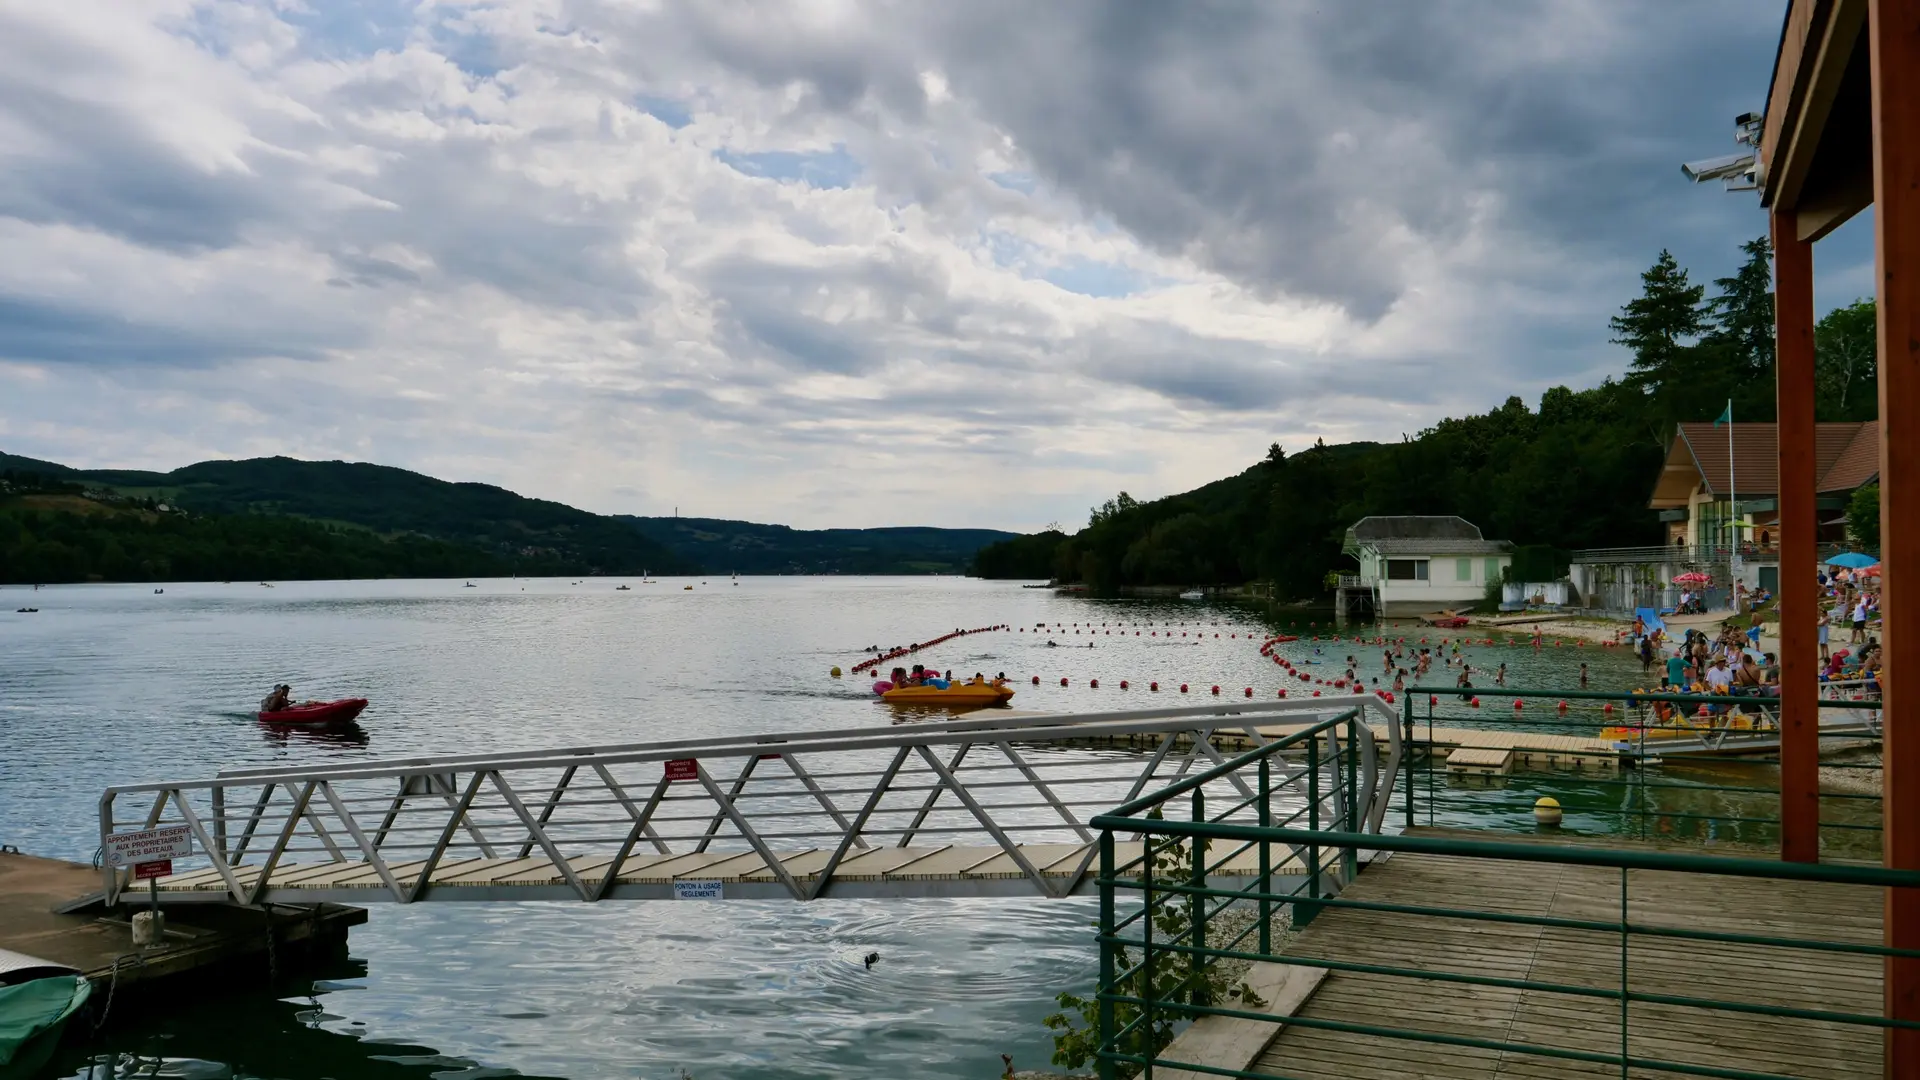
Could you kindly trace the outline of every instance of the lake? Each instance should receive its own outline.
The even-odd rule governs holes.
[[[307,764],[439,751],[522,748],[889,724],[863,678],[829,678],[868,648],[926,640],[951,629],[1004,623],[1030,630],[958,638],[921,657],[958,674],[1005,672],[1017,681],[1016,708],[1084,711],[1117,707],[1119,679],[1143,685],[1295,686],[1256,653],[1258,637],[1306,615],[1190,601],[1098,601],[1000,583],[949,578],[719,578],[621,582],[614,579],[357,582],[109,585],[0,590],[0,840],[35,854],[89,861],[96,845],[95,801],[108,783],[199,777],[233,764]],[[479,1077],[770,1078],[998,1077],[1005,1052],[1022,1068],[1044,1067],[1052,1045],[1041,1023],[1059,992],[1093,984],[1092,900],[967,900],[371,906],[371,922],[352,933],[353,968],[268,994],[257,990],[126,1025],[64,1062],[57,1076],[108,1076],[97,1055],[130,1055],[168,1077]],[[258,700],[277,682],[292,683],[296,698],[371,698],[353,739],[274,735],[252,719]],[[1634,686],[1640,668],[1621,650],[1503,649],[1513,685],[1567,685],[1580,659],[1592,663],[1596,689]],[[1107,630],[1153,622],[1196,637],[1121,637]],[[1355,652],[1368,679],[1379,670],[1378,650],[1328,645],[1327,653]]]

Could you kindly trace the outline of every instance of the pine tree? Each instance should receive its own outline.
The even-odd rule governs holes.
[[[1772,369],[1774,358],[1775,311],[1771,283],[1771,245],[1768,237],[1762,236],[1741,245],[1747,259],[1733,276],[1714,279],[1719,292],[1707,306],[1714,325],[1713,336],[1727,344],[1740,365],[1742,375],[1755,379],[1767,378]]]
[[[1627,346],[1634,354],[1626,382],[1652,393],[1671,379],[1675,361],[1689,338],[1695,338],[1709,327],[1703,304],[1704,286],[1689,285],[1687,272],[1679,267],[1670,252],[1663,249],[1652,266],[1642,274],[1643,295],[1623,305],[1622,313],[1610,320],[1614,343]]]

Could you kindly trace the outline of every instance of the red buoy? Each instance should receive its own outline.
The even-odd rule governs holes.
[[[1063,687],[1067,687],[1069,685],[1069,681],[1067,677],[1062,677],[1059,684]]]
[[[1039,676],[1032,676],[1032,685],[1038,686],[1040,682]]]
[[[1123,679],[1119,685],[1119,689],[1126,690],[1130,687],[1128,681]]]
[[[1158,692],[1158,685],[1157,681],[1152,681],[1149,686],[1150,692]]]
[[[1096,689],[1100,686],[1097,678],[1089,680],[1089,689]]]
[[[1248,686],[1245,690],[1245,697],[1250,698],[1253,696],[1253,690]]]
[[[1187,684],[1182,683],[1179,689],[1181,693],[1187,693],[1189,688]]]
[[[1220,689],[1218,685],[1214,685],[1211,689],[1211,693],[1215,696],[1218,696],[1220,692]]]

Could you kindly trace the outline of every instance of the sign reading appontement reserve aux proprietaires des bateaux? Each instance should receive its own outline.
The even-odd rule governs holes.
[[[193,853],[191,828],[183,824],[111,834],[106,838],[102,858],[106,867],[117,868],[167,860],[190,858]]]

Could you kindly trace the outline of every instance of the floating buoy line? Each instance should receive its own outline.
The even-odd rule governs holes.
[[[957,629],[926,641],[895,649],[852,665],[851,672],[857,674],[877,667],[883,663],[914,654],[920,651],[956,638],[999,630],[1004,630],[1008,628],[1006,624],[998,624],[991,626],[968,629]]]
[[[1288,623],[1289,630],[1303,630],[1307,633],[1271,633],[1261,639],[1257,651],[1299,684],[1297,691],[1315,698],[1327,693],[1362,694],[1371,692],[1390,705],[1398,702],[1396,692],[1375,685],[1371,690],[1363,677],[1317,676],[1300,670],[1300,665],[1275,649],[1287,643],[1337,643],[1385,647],[1432,647],[1442,653],[1450,647],[1457,656],[1462,647],[1584,648],[1590,644],[1603,648],[1618,647],[1621,642],[1553,639],[1537,632],[1526,637],[1482,638],[1461,635],[1412,637],[1407,636],[1320,634],[1317,622],[1302,627]],[[1030,627],[1002,624],[954,631],[863,660],[850,667],[854,675],[956,638],[994,631],[1058,635],[1107,636],[1114,635],[1190,641],[1253,641],[1259,634],[1245,630],[1213,630],[1220,622],[1170,620],[1154,622],[1039,622]],[[1563,700],[1550,707],[1563,716],[1571,712],[1592,712],[1610,721],[1617,707],[1610,702],[1598,707],[1576,706]],[[1484,704],[1474,687],[1462,687],[1456,697],[1469,708],[1478,709]],[[1192,693],[1197,683],[1167,683],[1168,692]],[[1232,689],[1209,683],[1203,690],[1211,697],[1234,693]],[[1524,699],[1512,698],[1511,707],[1517,713],[1528,708]],[[1146,683],[1149,694],[1163,692],[1159,679]],[[1239,687],[1240,696],[1250,699],[1256,695],[1253,686]],[[1131,690],[1134,681],[1122,678],[1116,684],[1119,691]],[[1428,695],[1428,707],[1437,706],[1447,695]],[[1064,675],[1057,680],[1060,688],[1071,688],[1074,680]],[[1098,677],[1086,680],[1087,689],[1100,689]],[[1281,686],[1275,695],[1282,700],[1289,696],[1289,687]],[[1030,674],[1029,686],[1042,686],[1042,677]],[[836,665],[831,672],[836,678],[842,673]]]

